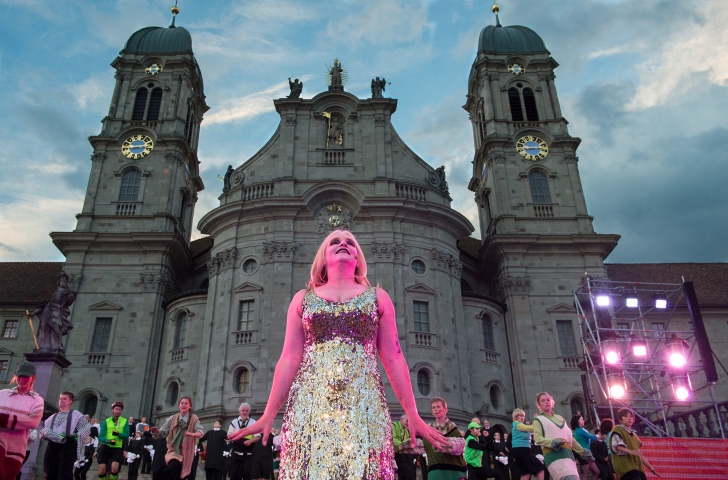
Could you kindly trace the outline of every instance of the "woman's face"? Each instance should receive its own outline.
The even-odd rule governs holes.
[[[179,402],[179,407],[180,413],[185,414],[189,412],[191,408],[191,405],[188,399],[184,398]]]
[[[524,422],[525,420],[525,413],[520,413],[516,415],[516,421],[520,422]]]
[[[539,397],[538,402],[538,406],[541,411],[550,414],[552,410],[553,406],[553,400],[550,395],[544,394]]]
[[[326,248],[326,261],[327,265],[333,265],[342,262],[350,263],[351,265],[355,266],[357,261],[357,249],[355,240],[349,236],[342,232],[340,235],[336,235],[331,238]]]
[[[583,417],[579,417],[578,423],[579,425],[579,427],[584,427],[585,423],[585,421]]]

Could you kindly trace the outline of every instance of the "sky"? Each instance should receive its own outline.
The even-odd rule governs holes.
[[[725,0],[559,0],[502,0],[500,19],[504,25],[524,25],[539,33],[557,63],[556,87],[571,135],[583,139],[577,153],[587,205],[597,233],[619,233],[621,240],[607,262],[728,262],[728,187],[728,9]],[[364,99],[371,96],[369,84],[374,76],[387,78],[386,96],[399,99],[392,123],[405,142],[432,167],[445,166],[454,208],[478,225],[473,193],[467,190],[474,150],[471,125],[463,108],[470,69],[476,55],[479,31],[495,22],[488,0],[303,0],[203,1],[181,0],[177,24],[191,31],[194,51],[202,71],[209,110],[203,120],[198,153],[205,190],[200,193],[193,224],[217,205],[226,165],[240,166],[268,141],[279,123],[272,99],[288,95],[288,76],[304,80],[303,97],[310,98],[325,89],[325,66],[338,57],[350,74],[346,90]],[[0,261],[64,261],[47,233],[73,230],[81,208],[91,166],[89,136],[98,134],[113,95],[114,71],[110,64],[136,29],[170,25],[170,0],[0,0],[0,257]]]

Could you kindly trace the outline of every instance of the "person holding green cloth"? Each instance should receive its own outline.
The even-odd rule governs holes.
[[[153,427],[151,431],[153,438],[157,439],[163,437],[167,438],[167,451],[165,459],[169,469],[168,480],[179,480],[188,477],[192,472],[192,467],[195,457],[195,452],[198,439],[204,435],[204,430],[197,416],[191,412],[193,400],[189,397],[182,397],[178,403],[179,413],[170,416],[160,429]]]
[[[467,465],[468,480],[485,480],[492,477],[496,480],[503,480],[501,472],[490,467],[488,460],[489,456],[485,454],[485,465],[483,461],[484,452],[492,449],[489,441],[484,444],[479,442],[479,438],[481,435],[481,426],[475,422],[471,422],[468,426],[468,433],[466,437],[466,441],[464,454]]]

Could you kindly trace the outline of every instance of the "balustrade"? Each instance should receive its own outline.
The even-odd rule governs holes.
[[[244,201],[262,198],[269,197],[274,195],[274,183],[266,183],[262,184],[252,185],[245,188],[244,187],[243,198]]]
[[[718,411],[717,413],[714,405],[708,405],[686,412],[681,412],[667,417],[668,428],[675,437],[700,438],[721,438],[721,423],[726,436],[728,439],[728,401],[718,403]]]
[[[185,349],[183,348],[179,348],[171,351],[171,361],[173,362],[183,360],[185,357]]]
[[[242,345],[251,344],[255,342],[254,329],[249,331],[240,331],[232,333],[232,341],[234,345]]]
[[[399,197],[408,198],[420,201],[426,201],[426,189],[418,186],[397,183],[395,189],[396,187],[396,196]]]
[[[130,216],[137,215],[141,210],[141,203],[116,203],[116,215],[125,216]]]
[[[87,357],[87,364],[90,365],[105,365],[106,363],[106,354],[88,354]]]

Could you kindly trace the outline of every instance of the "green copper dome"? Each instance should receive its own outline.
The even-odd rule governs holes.
[[[188,53],[192,54],[192,39],[190,33],[184,27],[147,27],[137,31],[128,40],[121,53],[159,54]]]
[[[520,26],[513,26],[503,27],[499,24],[495,26],[490,25],[481,30],[478,47],[478,53],[529,53],[544,52],[549,53],[541,37],[528,27]]]

